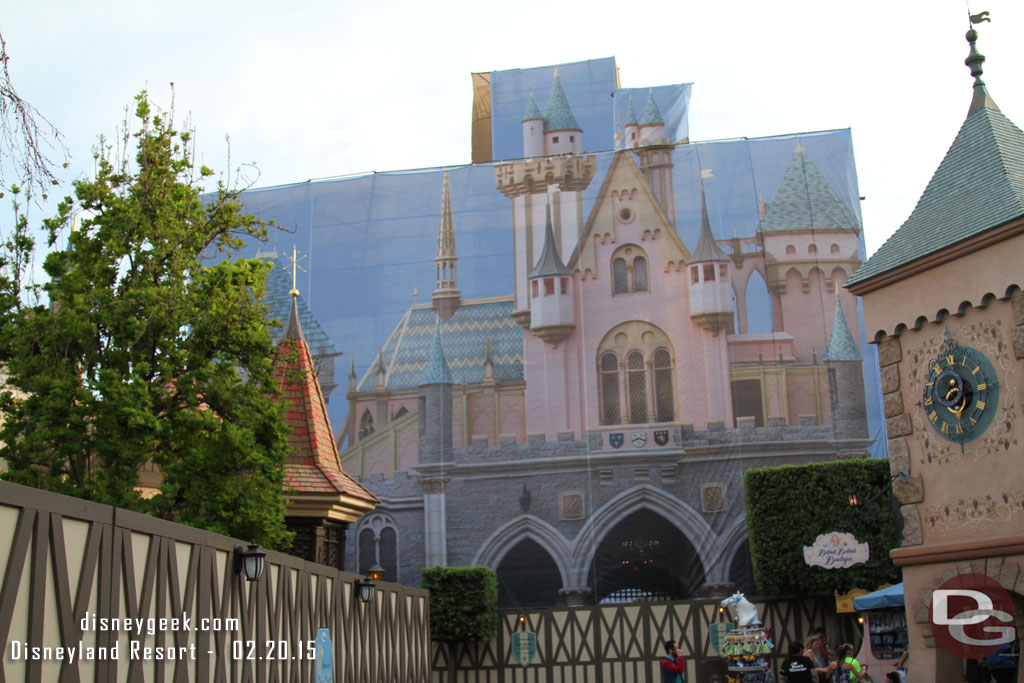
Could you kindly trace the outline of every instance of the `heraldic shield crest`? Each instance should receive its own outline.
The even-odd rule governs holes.
[[[646,432],[632,432],[631,438],[631,442],[634,447],[637,448],[643,447],[647,442],[647,436]]]
[[[617,449],[622,447],[624,440],[624,433],[620,432],[617,432],[608,434],[609,443],[612,447]]]
[[[653,434],[655,443],[659,446],[665,446],[668,442],[668,437],[669,433],[668,430],[655,430]]]

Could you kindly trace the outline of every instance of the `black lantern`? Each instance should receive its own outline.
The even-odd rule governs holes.
[[[266,553],[253,541],[246,550],[240,545],[236,545],[234,549],[235,557],[235,569],[236,573],[243,573],[248,581],[257,581],[262,577],[265,566],[265,559]]]
[[[364,603],[368,603],[372,602],[375,594],[375,583],[372,578],[372,577],[355,581],[354,585],[358,593],[360,600]]]
[[[375,564],[369,568],[368,573],[368,578],[373,581],[384,581],[385,572],[383,568],[379,564]]]

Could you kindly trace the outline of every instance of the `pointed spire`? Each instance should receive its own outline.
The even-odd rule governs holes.
[[[435,260],[436,268],[436,286],[432,298],[433,307],[443,319],[449,319],[458,307],[460,295],[457,285],[457,258],[453,224],[448,171],[446,169],[443,180],[441,216],[439,224],[437,248]]]
[[[444,356],[440,332],[440,319],[438,316],[435,323],[435,329],[429,359],[426,367],[420,379],[419,386],[434,384],[453,384],[450,372]]]
[[[986,59],[977,49],[975,44],[979,34],[971,27],[965,36],[970,46],[969,54],[964,63],[970,68],[971,74],[975,79],[974,84],[974,93],[968,115],[984,108],[1000,110],[985,88],[985,84],[981,77],[983,73],[983,64]],[[987,18],[982,18],[978,21],[987,21]],[[972,24],[976,17],[971,17]]]
[[[634,107],[632,98],[632,94],[630,94],[629,98],[625,124],[626,126],[633,125],[639,125],[638,118]]]
[[[354,365],[354,358],[350,358],[350,368],[348,376],[348,391],[355,391],[357,388],[357,378]]]
[[[729,257],[717,244],[711,230],[702,180],[701,185],[701,230],[698,244],[687,264],[723,261],[730,261]]]
[[[649,96],[640,123],[641,126],[654,125],[664,125],[664,121],[655,101],[653,93],[653,87],[649,91]]]
[[[545,110],[545,132],[565,130],[573,130],[582,131],[572,112],[560,81],[557,67],[555,67],[553,82]]]
[[[383,347],[378,351],[378,356],[376,362],[376,371],[377,383],[376,390],[382,390],[386,389],[386,371],[383,359]]]
[[[494,361],[490,335],[487,335],[485,343],[485,348],[484,369],[485,381],[493,381],[494,377]]]
[[[526,111],[522,120],[524,122],[532,120],[541,120],[544,118],[537,105],[532,91],[531,91],[529,100]]]
[[[861,356],[847,322],[839,296],[837,291],[835,306],[836,311],[832,331],[823,359],[825,361],[861,361]]]
[[[564,264],[559,255],[552,228],[551,207],[549,202],[546,208],[547,215],[545,233],[545,240],[539,260],[528,276],[530,278],[561,275],[569,275],[573,274]]]
[[[297,296],[292,296],[288,322],[284,333],[281,339],[290,339],[301,340],[305,343],[305,339],[301,325],[299,321],[299,316],[297,302]]]

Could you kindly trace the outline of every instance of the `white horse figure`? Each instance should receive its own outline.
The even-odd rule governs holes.
[[[737,617],[737,622],[740,627],[755,625],[759,625],[762,623],[759,618],[756,606],[746,599],[743,593],[738,592],[720,602],[722,606],[731,606],[735,608]]]

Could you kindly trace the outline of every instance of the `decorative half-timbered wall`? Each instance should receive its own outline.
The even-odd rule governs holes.
[[[713,650],[710,638],[711,623],[725,620],[715,600],[660,602],[501,613],[498,637],[486,644],[455,647],[455,679],[447,679],[452,653],[445,645],[435,644],[432,663],[434,683],[661,683],[659,664],[665,640],[674,639],[685,657],[688,681],[725,681],[725,663]],[[823,599],[765,600],[753,598],[764,625],[773,629],[775,667],[783,660],[789,641],[802,641],[814,627],[824,626],[832,643],[849,642],[859,649],[861,634],[854,614],[836,614],[834,601]],[[536,654],[529,666],[523,667],[512,654],[512,633],[518,629],[536,632]],[[526,616],[526,628],[519,627],[519,615]]]
[[[364,605],[354,591],[357,576],[269,551],[263,579],[249,583],[234,570],[233,550],[238,540],[94,503],[0,482],[0,644],[4,645],[0,683],[56,681],[75,683],[125,681],[183,683],[270,681],[313,683],[316,651],[308,646],[321,626],[331,628],[335,680],[356,683],[427,683],[429,676],[428,592],[387,583],[378,584],[374,602]],[[102,629],[101,619],[180,619],[144,629],[142,634]],[[76,648],[106,657],[69,661],[69,653],[56,648]]]

